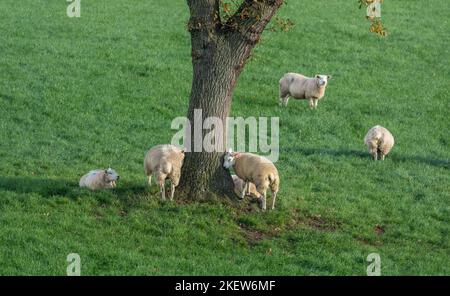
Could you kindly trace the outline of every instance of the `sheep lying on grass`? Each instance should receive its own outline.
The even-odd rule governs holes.
[[[380,159],[384,161],[384,158],[390,151],[394,145],[394,138],[392,134],[385,128],[379,125],[376,125],[369,130],[364,139],[364,144],[368,147],[369,153],[373,156],[374,160]]]
[[[318,100],[324,96],[328,80],[332,77],[329,75],[316,75],[313,79],[300,74],[294,73],[287,73],[281,78],[279,82],[279,86],[280,106],[287,106],[290,95],[291,96],[296,99],[305,99],[309,100],[309,105],[311,109],[317,109]]]
[[[238,152],[234,153],[231,149],[225,154],[224,161],[224,167],[228,169],[233,166],[235,172],[238,177],[245,181],[244,188],[247,188],[249,182],[254,183],[257,191],[261,196],[262,206],[262,210],[266,211],[266,192],[269,187],[271,188],[273,200],[271,205],[274,210],[277,193],[279,189],[279,183],[280,181],[277,169],[271,161],[267,158],[250,153],[240,153]],[[241,191],[241,199],[244,198],[246,190]]]
[[[234,191],[239,197],[243,198],[242,194],[244,190],[245,184],[244,180],[235,175],[231,175],[234,183]],[[245,192],[244,196],[250,196],[256,198],[261,198],[261,194],[256,190],[256,185],[250,182],[247,182],[247,188],[245,188],[246,192]]]
[[[81,177],[79,184],[80,187],[86,187],[92,190],[105,189],[116,188],[116,183],[120,177],[115,170],[109,168],[107,169],[103,169],[93,170]]]
[[[147,153],[144,160],[144,169],[147,176],[149,185],[151,185],[152,174],[154,173],[160,188],[162,200],[165,200],[165,180],[168,178],[171,182],[171,191],[170,200],[173,200],[175,188],[179,183],[182,165],[184,158],[184,151],[176,146],[170,145],[159,145],[150,149]]]

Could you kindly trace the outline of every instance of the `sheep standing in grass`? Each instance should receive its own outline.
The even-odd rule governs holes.
[[[175,188],[179,183],[184,156],[184,150],[172,145],[159,145],[150,149],[147,153],[144,160],[144,169],[147,176],[149,185],[151,185],[152,174],[154,174],[160,187],[160,189],[162,200],[165,200],[165,180],[170,178],[171,184],[171,189],[170,200],[173,200]]]
[[[242,179],[235,175],[231,175],[234,183],[234,191],[238,196],[242,198],[242,194],[245,189],[247,189],[247,190],[244,195],[249,196],[260,199],[261,198],[261,194],[256,190],[256,187],[254,183],[248,182],[248,187],[244,189],[245,185],[245,183]]]
[[[385,128],[379,125],[376,125],[369,130],[364,139],[364,144],[368,147],[369,153],[373,156],[374,160],[380,159],[384,161],[384,158],[390,151],[394,145],[394,138],[392,134]]]
[[[287,106],[290,95],[291,96],[296,99],[305,99],[309,100],[309,105],[311,109],[317,109],[318,100],[324,96],[326,87],[329,79],[331,79],[331,75],[316,75],[313,79],[300,74],[294,73],[287,73],[281,78],[279,82],[279,86],[280,106]]]
[[[233,167],[237,176],[245,181],[244,188],[247,190],[242,190],[241,195],[241,199],[245,197],[245,193],[249,191],[248,186],[250,186],[250,182],[254,184],[258,193],[261,194],[262,210],[266,211],[266,192],[269,187],[271,188],[273,201],[272,202],[272,208],[274,210],[277,193],[279,189],[279,184],[280,180],[277,169],[271,161],[267,158],[250,153],[242,153],[238,152],[234,153],[231,149],[224,155],[224,167],[227,169]]]
[[[103,169],[93,170],[81,177],[79,184],[80,187],[86,187],[92,190],[105,189],[116,188],[116,183],[120,177],[115,170],[109,168],[107,169]]]

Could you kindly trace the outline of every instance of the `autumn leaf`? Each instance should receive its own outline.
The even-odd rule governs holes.
[[[225,13],[230,13],[231,11],[231,4],[229,3],[224,3],[223,5],[223,9]]]

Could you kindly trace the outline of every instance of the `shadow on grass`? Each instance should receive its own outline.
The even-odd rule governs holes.
[[[71,181],[63,179],[57,179],[43,178],[24,176],[0,176],[0,190],[4,190],[19,193],[35,193],[44,197],[63,196],[75,199],[81,196],[86,195],[98,196],[102,201],[106,195],[115,195],[120,199],[125,199],[131,195],[142,195],[148,193],[147,189],[143,186],[138,186],[135,184],[121,184],[119,188],[108,190],[91,191],[88,189],[79,187],[78,182]]]
[[[302,154],[306,156],[315,155],[327,155],[335,157],[356,157],[371,160],[371,156],[367,152],[362,150],[346,149],[333,149],[321,148],[317,149],[307,148],[297,148],[281,149],[280,153],[287,152],[296,152]],[[386,157],[386,159],[391,159],[395,162],[417,162],[432,166],[440,167],[450,169],[450,160],[446,159],[438,159],[430,157],[416,156],[411,156],[399,155],[395,153]]]
[[[63,195],[69,195],[78,184],[67,180],[57,179],[45,179],[32,177],[16,176],[0,176],[0,189],[11,191],[19,193],[36,193],[44,196]]]
[[[0,93],[0,98],[2,98],[9,102],[13,101],[14,99],[15,98],[11,96],[3,93]]]
[[[411,162],[409,161],[423,163],[432,166],[441,167],[443,168],[450,169],[450,160],[441,159],[437,159],[429,157],[413,156],[396,156],[392,158],[394,161],[405,162]]]
[[[362,158],[369,158],[368,154],[364,152],[359,150],[346,149],[342,149],[312,148],[303,148],[300,147],[296,148],[280,149],[280,152],[294,152],[302,154],[306,156],[317,155],[326,155],[338,157],[343,156],[350,156]]]

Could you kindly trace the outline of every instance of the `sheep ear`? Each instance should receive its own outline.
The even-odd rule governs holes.
[[[331,75],[327,75],[327,78],[328,80],[332,78],[332,76]]]
[[[104,172],[107,173],[108,173],[108,169],[105,169]]]
[[[233,152],[232,148],[229,148],[228,151],[229,154],[232,154]]]
[[[320,78],[320,75],[316,74],[318,75],[315,75],[315,78]]]

